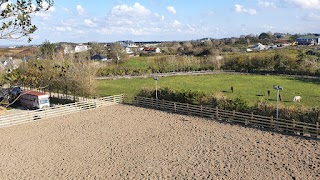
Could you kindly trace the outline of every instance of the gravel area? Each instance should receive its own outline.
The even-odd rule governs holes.
[[[150,179],[259,179],[320,179],[320,141],[310,140],[226,124],[204,119],[130,106],[122,105],[116,105],[82,112],[54,119],[40,120],[30,123],[0,129],[0,179]]]

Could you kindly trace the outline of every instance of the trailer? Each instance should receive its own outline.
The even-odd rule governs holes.
[[[49,95],[46,94],[41,92],[33,91],[25,91],[27,92],[22,92],[20,98],[20,104],[24,107],[28,108],[43,109],[50,107]]]

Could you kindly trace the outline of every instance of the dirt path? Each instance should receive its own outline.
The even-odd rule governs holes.
[[[58,119],[51,119],[0,129],[0,179],[136,179],[169,179],[178,178],[215,179],[219,178],[232,179],[291,179],[319,179],[320,169],[320,142],[265,132],[237,126],[221,124],[217,122],[141,108],[122,105],[116,105],[62,117]]]

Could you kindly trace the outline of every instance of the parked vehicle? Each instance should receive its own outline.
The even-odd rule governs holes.
[[[50,107],[49,95],[46,94],[41,92],[33,91],[26,91],[21,93],[20,101],[21,105],[27,108],[45,109],[46,108]]]

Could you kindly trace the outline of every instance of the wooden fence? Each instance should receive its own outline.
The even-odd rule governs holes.
[[[306,123],[294,120],[277,119],[273,117],[268,117],[251,114],[225,110],[198,105],[193,105],[175,102],[154,99],[150,98],[140,97],[134,97],[133,104],[138,106],[157,109],[174,113],[196,116],[232,123],[268,130],[283,132],[290,134],[297,134],[309,137],[316,138],[320,138],[320,134],[319,123],[315,124]]]
[[[0,127],[5,127],[24,123],[31,122],[36,120],[40,120],[57,117],[86,110],[112,105],[123,102],[123,95],[113,95],[115,96],[111,96],[95,99],[87,99],[89,100],[62,105],[48,108],[44,110],[21,110],[22,112],[12,114],[2,115],[0,117]]]

